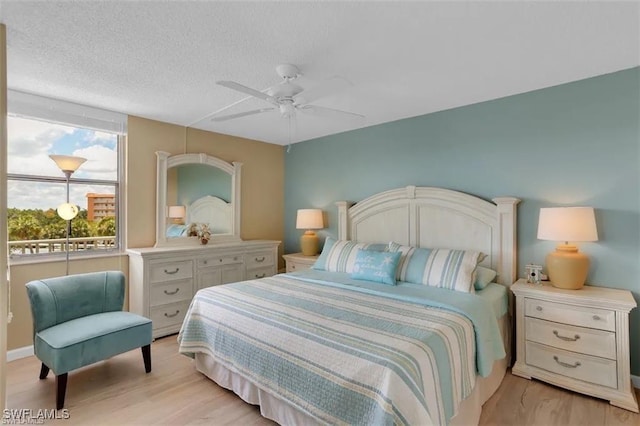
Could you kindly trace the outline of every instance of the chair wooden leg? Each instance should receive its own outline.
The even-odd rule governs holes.
[[[50,370],[49,367],[42,363],[40,372],[39,379],[46,379],[47,376]]]
[[[151,370],[151,354],[150,345],[146,345],[141,347],[145,368],[146,373],[149,373]]]
[[[56,376],[56,385],[57,389],[56,398],[56,406],[57,410],[63,409],[64,403],[67,383],[68,373],[64,373]]]

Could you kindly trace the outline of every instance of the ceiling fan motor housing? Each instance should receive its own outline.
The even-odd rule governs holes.
[[[286,80],[292,80],[296,78],[300,75],[299,69],[295,65],[289,64],[281,64],[276,67],[276,71],[280,77]]]

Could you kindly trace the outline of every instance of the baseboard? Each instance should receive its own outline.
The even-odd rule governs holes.
[[[640,389],[640,376],[632,375],[631,376],[632,383],[634,387]]]
[[[7,362],[9,362],[20,359],[28,357],[34,355],[34,349],[33,345],[29,346],[7,351]]]

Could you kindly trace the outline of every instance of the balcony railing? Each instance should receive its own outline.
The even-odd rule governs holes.
[[[64,253],[66,245],[66,238],[60,238],[56,239],[29,240],[19,241],[8,241],[10,255],[55,253],[60,252]],[[115,236],[102,236],[98,237],[77,237],[69,239],[69,251],[73,252],[110,249],[115,247]]]

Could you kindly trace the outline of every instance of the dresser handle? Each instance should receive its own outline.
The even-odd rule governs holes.
[[[540,306],[537,306],[536,309],[537,311],[541,311],[544,309]]]
[[[173,271],[168,271],[165,269],[164,268],[164,273],[167,274],[171,275],[176,274],[179,270],[179,268],[177,268]]]
[[[237,261],[238,259],[237,255],[236,257],[233,258],[234,261]]]
[[[577,341],[580,337],[580,336],[576,334],[573,338],[559,335],[558,331],[557,330],[553,330],[553,334],[558,338],[564,341]]]
[[[176,288],[175,291],[171,292],[170,292],[166,290],[164,290],[164,293],[167,295],[174,295],[178,293],[179,292],[179,288]]]
[[[593,315],[592,319],[596,321],[599,321],[601,319],[600,316],[596,315]]]
[[[261,275],[255,274],[255,278],[262,278],[266,277],[266,273],[262,273]]]
[[[560,361],[557,356],[553,356],[553,359],[560,365],[566,368],[576,368],[580,366],[581,366],[581,364],[580,362],[576,362],[574,365],[570,364]]]
[[[178,310],[176,310],[174,314],[170,314],[164,313],[164,316],[168,318],[170,318],[174,317],[178,315],[180,311]]]
[[[266,257],[264,256],[260,258],[255,257],[257,258],[254,258],[256,262],[260,263],[264,261],[265,261]]]

